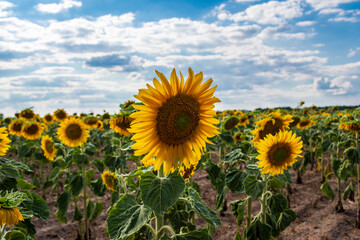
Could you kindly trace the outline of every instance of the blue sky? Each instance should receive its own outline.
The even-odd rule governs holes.
[[[106,0],[50,0],[34,1],[12,0],[0,1],[0,83],[3,89],[0,99],[0,112],[9,115],[31,106],[42,115],[62,107],[69,112],[90,112],[100,113],[105,110],[111,113],[118,111],[119,104],[129,99],[154,78],[156,69],[168,76],[174,67],[186,76],[188,67],[192,67],[195,72],[203,71],[205,80],[212,77],[218,88],[214,95],[223,101],[215,106],[218,110],[231,109],[253,109],[259,107],[297,106],[300,101],[306,101],[306,106],[351,105],[360,105],[360,0],[302,0],[270,1],[235,0],[221,1],[170,1],[134,0],[128,1]]]

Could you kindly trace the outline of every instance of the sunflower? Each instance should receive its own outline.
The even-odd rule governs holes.
[[[281,116],[280,110],[279,109],[275,112],[273,112],[264,119],[257,122],[256,125],[260,127],[253,129],[251,133],[255,136],[253,140],[252,141],[255,147],[259,141],[263,139],[269,134],[275,135],[277,133],[282,130],[284,130],[289,127],[289,125],[293,120],[291,115]]]
[[[4,123],[8,125],[11,123],[12,119],[8,117],[4,119]]]
[[[180,174],[183,178],[185,180],[189,179],[195,172],[197,164],[191,164],[190,167],[187,167],[183,164],[182,164],[179,169]]]
[[[323,112],[322,115],[324,117],[331,117],[331,114],[326,112]]]
[[[291,117],[293,118],[293,123],[292,121],[289,125],[290,128],[297,126],[297,125],[300,121],[300,118],[296,116]]]
[[[24,123],[23,120],[17,120],[13,121],[13,122],[9,124],[8,128],[9,132],[11,135],[15,135],[20,137],[22,135],[21,132],[23,124]]]
[[[135,103],[135,101],[130,100],[126,101],[123,105],[123,109],[127,109],[129,107],[133,104]]]
[[[338,112],[335,114],[339,117],[343,117],[344,115],[344,113],[342,112]]]
[[[116,182],[116,178],[117,179],[115,175],[114,174],[114,173],[108,171],[104,171],[101,175],[103,181],[105,185],[109,190],[114,191],[116,186],[115,187]]]
[[[300,137],[296,137],[296,134],[291,132],[285,131],[281,131],[275,135],[269,134],[262,140],[260,140],[257,146],[257,149],[260,154],[256,158],[261,161],[257,163],[259,168],[262,168],[262,174],[270,174],[272,175],[283,174],[284,170],[286,170],[288,166],[290,166],[297,161],[297,157],[301,157],[301,151],[303,144]]]
[[[41,136],[43,132],[43,127],[37,122],[28,122],[24,124],[22,128],[21,133],[23,137],[29,140],[35,140],[41,137]]]
[[[15,208],[8,208],[2,207],[0,204],[0,226],[5,225],[13,225],[18,224],[19,221],[24,221],[24,219],[18,208],[14,207]]]
[[[54,113],[54,117],[56,121],[61,122],[65,121],[65,118],[66,120],[68,116],[66,111],[63,109],[57,109]]]
[[[303,120],[302,118],[298,124],[297,123],[297,128],[300,129],[305,129],[309,128],[312,124],[312,120],[308,118],[303,118]]]
[[[84,122],[88,128],[92,129],[93,128],[97,128],[98,121],[97,117],[91,116],[86,118],[85,118]]]
[[[349,131],[353,131],[351,132],[356,133],[360,131],[360,122],[348,122],[350,123],[346,123],[345,128],[345,130]]]
[[[29,121],[31,121],[36,119],[36,115],[33,111],[32,109],[28,108],[23,110],[22,110],[19,115],[19,118],[22,119]]]
[[[97,129],[101,130],[102,132],[104,130],[103,123],[103,121],[99,120],[98,119],[97,125]]]
[[[119,116],[114,116],[110,121],[110,128],[114,130],[115,132],[125,136],[130,136],[131,134],[129,131],[129,130],[131,123],[133,120],[134,119],[127,115],[121,115]]]
[[[135,151],[136,156],[146,154],[143,160],[145,161],[156,156],[156,161],[154,167],[154,171],[159,169],[164,162],[164,170],[166,174],[178,167],[178,163],[183,164],[188,168],[193,164],[197,163],[201,157],[201,153],[206,149],[206,143],[212,143],[207,139],[219,134],[218,128],[212,124],[219,124],[219,120],[215,119],[216,113],[213,109],[216,102],[221,102],[218,98],[212,97],[217,87],[209,88],[213,81],[211,78],[202,84],[203,76],[202,72],[195,75],[190,67],[188,71],[189,76],[185,83],[182,73],[180,82],[174,68],[171,74],[170,83],[162,73],[155,71],[162,83],[154,77],[153,81],[154,87],[148,84],[146,89],[140,89],[139,94],[134,96],[145,104],[132,106],[139,111],[131,114],[130,117],[135,119],[131,124],[131,128],[129,131],[136,134],[131,138],[137,142],[132,147]]]
[[[152,158],[148,159],[144,159],[146,160],[145,162],[143,158],[141,161],[145,167],[148,167],[156,165],[155,164],[155,158]]]
[[[239,120],[239,125],[245,126],[249,123],[249,119],[248,115],[242,115]]]
[[[9,142],[10,144],[11,140],[8,138],[8,134],[7,129],[6,127],[1,127],[0,130],[0,156],[4,156],[9,148],[10,148]]]
[[[70,147],[77,147],[83,145],[87,140],[89,136],[89,132],[86,128],[86,126],[81,119],[72,117],[68,119],[67,119],[61,123],[57,131],[58,139],[62,141],[62,143]]]
[[[233,117],[226,118],[224,122],[224,129],[226,130],[230,130],[234,128],[239,122],[239,119],[237,117],[231,116]]]
[[[53,161],[56,155],[57,150],[55,148],[52,138],[50,138],[50,137],[46,135],[42,137],[41,143],[41,147],[44,152],[44,156],[50,161]]]
[[[104,113],[101,118],[101,120],[106,121],[104,120],[109,120],[111,117],[109,113]]]
[[[240,142],[244,139],[242,137],[243,133],[242,132],[238,132],[234,134],[233,138],[235,142]]]
[[[339,123],[338,129],[345,129],[346,131],[346,123],[344,122],[340,122],[342,123]]]
[[[51,124],[52,123],[54,119],[52,115],[50,113],[46,114],[43,118],[43,122],[47,124]]]

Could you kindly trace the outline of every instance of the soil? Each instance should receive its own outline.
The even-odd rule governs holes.
[[[297,215],[297,219],[276,239],[283,240],[339,240],[341,239],[348,240],[360,239],[360,229],[355,228],[355,224],[357,208],[357,202],[343,201],[343,206],[346,212],[338,213],[334,210],[337,203],[337,197],[332,201],[326,198],[320,191],[320,172],[308,170],[302,178],[303,184],[295,184],[296,172],[291,172],[293,182],[291,186],[293,192],[290,196],[291,208]],[[77,222],[71,222],[71,218],[75,207],[70,206],[68,213],[68,224],[63,224],[58,222],[55,216],[56,208],[56,193],[53,194],[47,193],[46,198],[51,213],[49,219],[45,221],[35,218],[33,220],[34,225],[36,226],[37,232],[35,239],[39,240],[58,239],[77,239]],[[232,193],[228,191],[226,197],[228,209],[223,214],[217,213],[222,223],[221,227],[217,228],[213,236],[213,240],[233,240],[237,230],[236,220],[231,211],[230,202],[239,199],[244,198],[245,194]],[[96,200],[104,203],[105,207],[102,213],[95,221],[90,224],[91,235],[91,239],[108,239],[105,233],[107,215],[106,210],[110,205],[110,193],[108,189],[104,197],[95,197],[91,200]],[[212,208],[215,204],[216,192],[211,185],[204,170],[199,170],[193,177],[194,181],[199,184],[202,198],[207,205]],[[259,201],[253,201],[253,215],[257,214],[260,209]],[[329,182],[335,193],[337,189],[336,179],[332,178]],[[205,221],[197,218],[196,221],[197,226],[205,226]],[[342,182],[342,192],[345,188],[346,184]]]

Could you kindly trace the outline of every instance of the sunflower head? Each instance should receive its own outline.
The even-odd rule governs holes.
[[[8,117],[4,119],[4,123],[8,125],[9,124],[12,122],[12,119]]]
[[[353,121],[351,122],[346,123],[345,128],[345,130],[350,131],[352,131],[354,133],[358,133],[360,130],[360,122]]]
[[[300,121],[300,118],[296,116],[291,117],[293,118],[293,123],[292,121],[289,125],[290,128],[297,126],[297,125]]]
[[[140,89],[138,95],[134,96],[145,105],[132,105],[138,111],[129,116],[135,120],[131,123],[131,132],[136,134],[131,138],[137,142],[131,147],[136,150],[134,155],[138,156],[146,154],[142,161],[146,161],[156,156],[154,171],[159,169],[164,162],[164,169],[166,174],[178,168],[178,164],[185,164],[186,168],[195,163],[201,158],[201,153],[205,148],[207,143],[212,143],[206,139],[220,133],[213,124],[219,124],[219,120],[215,119],[216,113],[213,109],[215,103],[221,101],[213,96],[216,87],[209,89],[213,81],[211,78],[202,84],[203,77],[203,73],[194,74],[191,68],[189,68],[189,77],[185,82],[183,76],[180,72],[181,81],[178,77],[174,69],[171,74],[170,81],[161,73],[156,71],[160,81],[155,78],[153,80],[154,87],[148,84],[146,89]]]
[[[22,110],[19,115],[19,118],[22,119],[29,121],[35,120],[36,119],[36,115],[31,108],[27,108],[27,109]]]
[[[179,169],[180,174],[183,178],[185,180],[189,179],[195,172],[197,164],[192,164],[188,167],[187,167],[183,164],[182,164]]]
[[[41,143],[41,147],[44,152],[44,156],[50,161],[53,161],[56,155],[57,150],[56,149],[52,139],[48,136],[46,135],[42,137]]]
[[[7,129],[6,127],[1,127],[0,130],[0,156],[4,156],[9,148],[10,148],[9,142],[10,144],[11,140],[8,138],[8,134]]]
[[[22,134],[22,127],[24,123],[24,122],[25,121],[17,119],[19,120],[16,120],[9,124],[8,128],[9,132],[11,135],[15,135],[20,137]]]
[[[103,182],[108,189],[112,191],[114,191],[116,187],[116,179],[117,179],[114,173],[107,171],[105,171],[101,174]]]
[[[23,137],[29,140],[35,140],[41,137],[41,136],[43,132],[43,127],[37,122],[28,122],[24,124],[22,128],[21,133]]]
[[[93,128],[97,128],[98,122],[98,118],[94,116],[88,116],[90,117],[86,117],[84,121],[84,122],[87,126],[87,127],[91,129]]]
[[[8,226],[18,224],[19,221],[24,221],[24,219],[22,215],[17,207],[24,199],[24,193],[18,192],[6,192],[4,196],[0,189],[0,226],[6,225]]]
[[[115,132],[125,136],[130,136],[131,134],[129,131],[129,130],[131,123],[134,120],[129,115],[123,114],[121,115],[117,115],[111,118],[110,123],[110,128],[114,130]]]
[[[251,133],[256,136],[253,138],[252,143],[253,141],[255,147],[258,142],[263,139],[269,134],[275,135],[277,133],[282,130],[284,130],[289,127],[289,125],[293,120],[291,115],[281,116],[280,110],[278,109],[277,111],[272,113],[266,118],[257,122],[256,125],[260,127],[254,129]]]
[[[47,124],[51,124],[53,121],[54,120],[52,115],[50,113],[46,114],[43,118],[43,122]]]
[[[307,118],[302,118],[304,119],[301,119],[297,125],[297,128],[300,129],[305,129],[309,128],[312,124],[313,123],[311,119]]]
[[[235,142],[240,142],[244,139],[242,137],[243,133],[242,132],[238,132],[234,134],[233,138]]]
[[[299,103],[299,107],[303,106],[305,103],[306,102],[302,101]]]
[[[234,128],[239,122],[239,119],[237,117],[233,116],[226,118],[224,122],[224,129],[229,131],[230,130]]]
[[[121,106],[122,109],[124,110],[131,106],[131,105],[135,103],[135,101],[129,100],[127,101],[122,105]]]
[[[104,122],[104,120],[109,120],[111,117],[109,113],[104,113],[101,118]]]
[[[103,121],[99,120],[98,119],[97,126],[96,128],[102,131],[104,130],[103,124],[104,126]]]
[[[249,122],[249,116],[247,115],[242,115],[239,120],[239,125],[246,126]]]
[[[63,109],[57,109],[54,113],[54,117],[56,121],[61,122],[65,121],[66,120],[68,116],[67,112]]]
[[[318,106],[312,105],[310,109],[310,110],[315,111],[319,108],[316,107]]]
[[[302,140],[300,141],[301,137],[296,137],[296,134],[291,132],[285,131],[281,131],[274,135],[268,134],[264,139],[259,141],[257,147],[259,154],[256,158],[261,161],[257,163],[263,174],[267,174],[274,175],[282,174],[287,168],[297,161],[297,157],[301,157],[301,150],[303,146]]]
[[[67,119],[60,124],[60,126],[57,131],[58,139],[62,141],[62,143],[70,147],[77,147],[83,145],[87,140],[89,136],[89,132],[86,128],[86,126],[81,119],[72,117],[68,119]]]

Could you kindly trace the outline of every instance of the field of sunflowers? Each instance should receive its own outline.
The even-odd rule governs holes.
[[[204,81],[202,72],[195,74],[189,67],[187,80],[173,70],[169,79],[157,71],[152,83],[139,90],[135,97],[138,101],[128,101],[121,105],[117,114],[69,113],[62,108],[40,117],[33,108],[27,108],[12,116],[2,116],[0,129],[0,240],[17,239],[114,239],[195,240],[218,239],[254,240],[281,239],[351,239],[360,238],[360,149],[359,141],[360,117],[360,107],[305,107],[302,101],[296,108],[262,109],[251,111],[229,110],[220,112],[213,109],[218,101],[212,79]],[[342,219],[347,227],[337,229],[338,235],[311,234],[307,228],[318,228],[318,222],[327,219],[314,219],[313,226],[301,226],[306,214],[311,214],[330,211],[332,218]],[[302,207],[309,200],[312,207]]]

